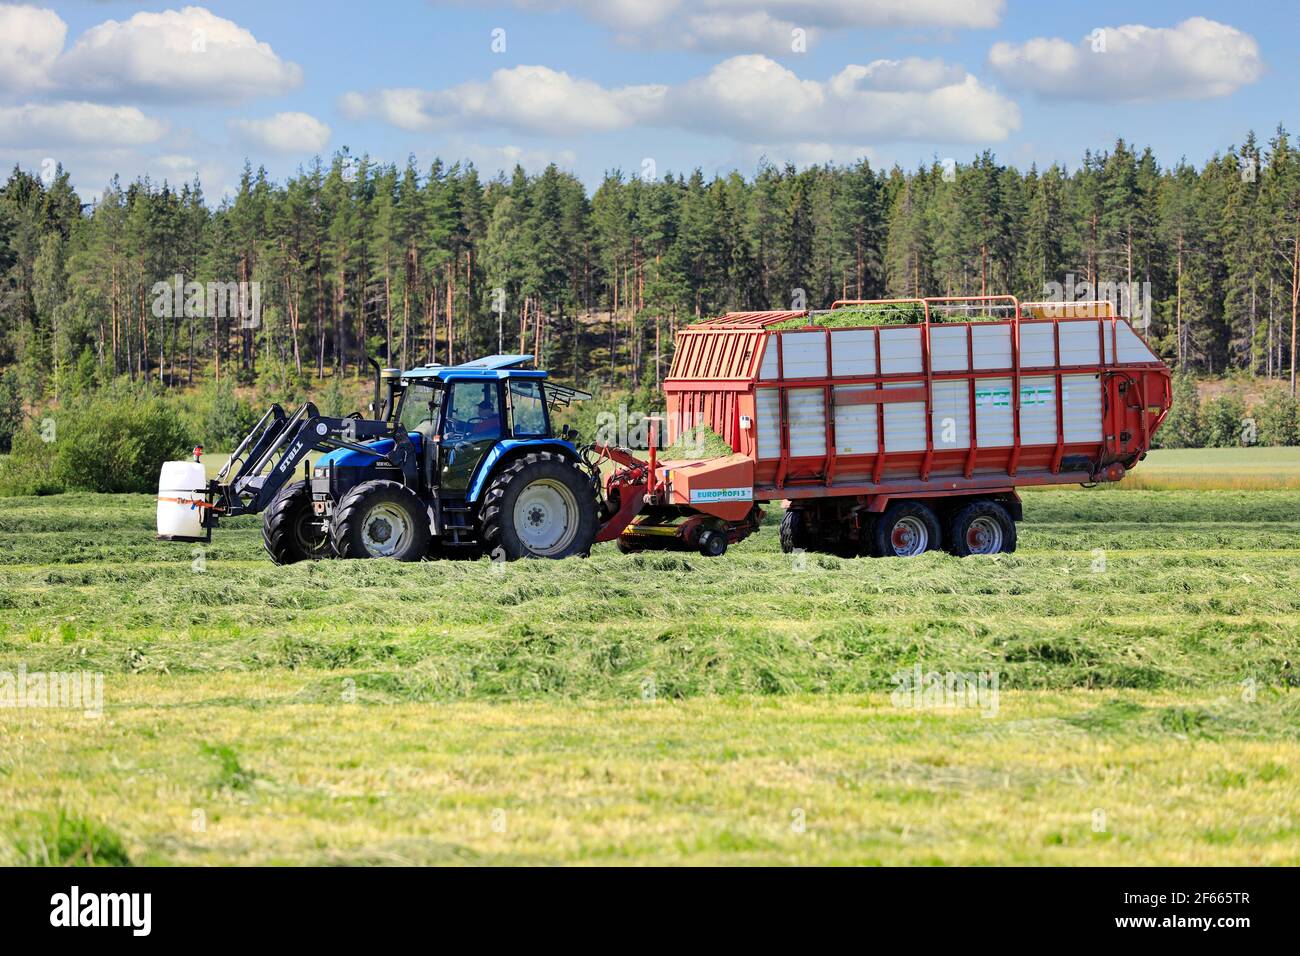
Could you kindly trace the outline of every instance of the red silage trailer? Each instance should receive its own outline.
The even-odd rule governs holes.
[[[1171,406],[1170,372],[1128,322],[1105,303],[1022,303],[1010,296],[836,302],[827,312],[742,312],[698,323],[678,332],[675,357],[665,384],[669,442],[702,422],[731,444],[733,456],[715,459],[653,462],[645,472],[645,507],[619,537],[625,549],[669,539],[716,554],[757,528],[762,501],[785,500],[781,546],[846,554],[911,555],[941,546],[958,555],[1012,551],[1021,508],[1017,487],[1117,481],[1143,458]]]

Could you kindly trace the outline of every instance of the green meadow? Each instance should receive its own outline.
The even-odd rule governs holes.
[[[102,673],[102,715],[66,708],[0,706],[0,862],[44,864],[481,863],[1300,864],[1300,494],[1294,450],[1154,453],[1120,488],[1029,492],[1016,554],[959,560],[937,553],[906,561],[782,555],[773,521],[718,561],[672,551],[625,556],[604,544],[589,559],[558,562],[324,562],[277,568],[263,556],[257,519],[230,521],[207,547],[154,542],[150,496],[70,495],[0,500],[0,673]],[[901,675],[981,676],[981,696],[900,694]],[[1283,476],[1265,491],[1233,486],[1243,473]]]

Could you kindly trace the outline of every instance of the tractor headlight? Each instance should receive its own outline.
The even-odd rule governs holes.
[[[316,467],[312,475],[317,478],[323,478],[328,477],[328,467]]]

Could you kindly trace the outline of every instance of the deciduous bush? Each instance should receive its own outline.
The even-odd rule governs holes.
[[[192,434],[172,402],[153,397],[111,392],[65,406],[26,427],[14,441],[13,452],[0,469],[0,494],[41,494],[78,490],[101,492],[148,492],[155,489],[162,462],[186,455],[192,443]]]
[[[1251,415],[1256,421],[1258,444],[1273,446],[1295,445],[1300,442],[1300,429],[1297,418],[1297,403],[1285,385],[1276,385],[1268,389],[1264,395],[1251,409]]]
[[[1247,414],[1246,407],[1242,399],[1234,395],[1229,394],[1219,396],[1205,403],[1202,408],[1202,420],[1204,435],[1204,446],[1209,447],[1233,447],[1242,445],[1243,422]]]
[[[210,384],[201,389],[195,398],[191,420],[191,430],[195,440],[202,443],[208,451],[233,450],[257,422],[260,415],[246,400],[236,395],[234,391],[226,382],[219,385]]]
[[[1196,381],[1193,376],[1184,373],[1175,376],[1173,382],[1173,399],[1171,411],[1165,423],[1156,436],[1158,446],[1166,448],[1191,448],[1202,447],[1204,440],[1204,430],[1201,419],[1201,409]]]

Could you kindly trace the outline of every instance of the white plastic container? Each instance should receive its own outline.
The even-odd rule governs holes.
[[[202,527],[203,513],[202,505],[205,501],[206,475],[204,465],[194,461],[172,461],[164,463],[160,475],[157,508],[157,533],[159,538],[171,540],[201,540],[206,538],[206,530]]]

